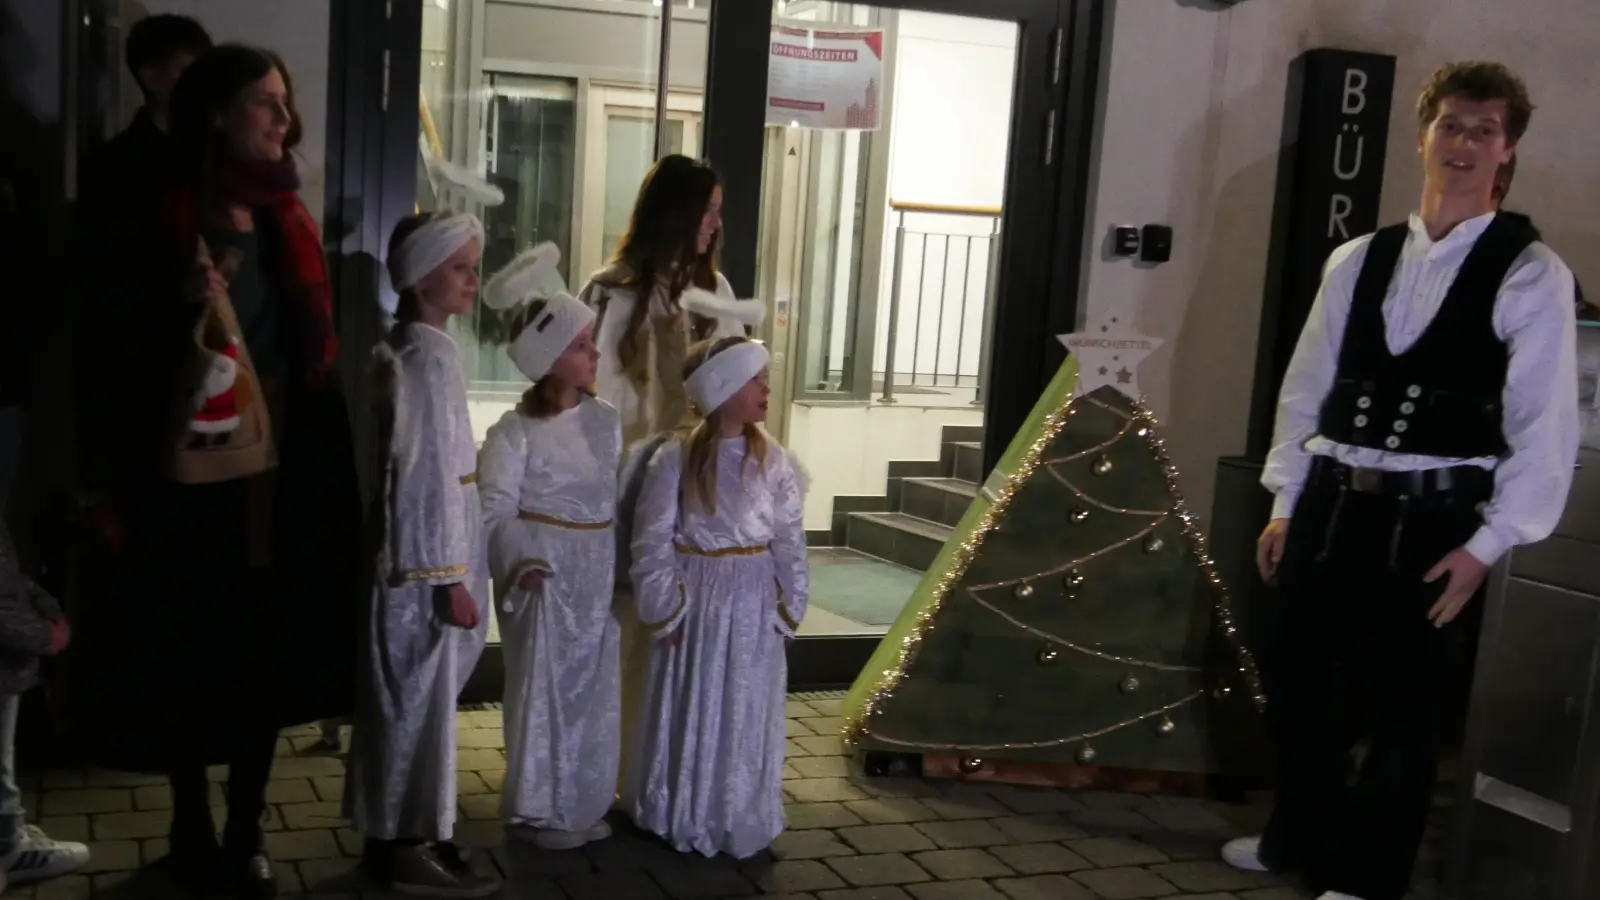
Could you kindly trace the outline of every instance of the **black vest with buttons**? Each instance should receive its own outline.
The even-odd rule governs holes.
[[[1497,214],[1469,252],[1438,311],[1413,346],[1397,356],[1388,350],[1383,306],[1410,229],[1404,223],[1379,230],[1372,238],[1354,290],[1333,386],[1320,412],[1319,434],[1338,443],[1400,453],[1452,458],[1496,457],[1507,451],[1502,425],[1502,399],[1509,359],[1508,347],[1493,331],[1493,311],[1498,292],[1517,257],[1536,239],[1530,228],[1510,217]]]

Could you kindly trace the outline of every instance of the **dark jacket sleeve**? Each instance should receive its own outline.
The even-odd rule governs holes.
[[[0,523],[0,649],[31,656],[40,656],[49,651],[53,634],[52,622],[62,614],[55,601],[22,572],[8,531]]]
[[[79,345],[75,407],[82,483],[90,493],[117,495],[142,478],[159,477],[166,459],[173,452],[186,385],[192,380],[192,332],[201,308],[185,300],[182,242],[153,192],[141,194],[110,188],[108,194],[85,204],[78,247],[81,268],[113,273],[108,278],[92,273],[81,282],[78,329]]]

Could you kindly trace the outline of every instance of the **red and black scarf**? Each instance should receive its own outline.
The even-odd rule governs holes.
[[[332,291],[318,227],[297,195],[300,182],[292,155],[286,154],[278,162],[227,165],[217,169],[207,198],[193,182],[178,183],[168,194],[162,207],[176,241],[174,248],[185,271],[193,264],[196,242],[219,209],[232,205],[245,206],[271,217],[270,225],[277,234],[282,248],[270,261],[274,269],[269,273],[284,292],[288,311],[295,321],[300,345],[291,349],[310,386],[321,386],[332,372],[338,348],[333,315]]]

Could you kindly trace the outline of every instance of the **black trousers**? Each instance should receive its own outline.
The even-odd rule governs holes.
[[[231,861],[242,864],[261,850],[262,822],[266,809],[265,793],[276,753],[277,729],[262,728],[259,733],[236,741],[227,761],[229,771],[225,789],[227,816],[222,847]],[[206,764],[200,762],[174,766],[168,773],[173,795],[173,810],[169,842],[173,855],[186,862],[201,862],[217,847]]]
[[[1450,551],[1463,545],[1482,523],[1477,507],[1491,489],[1487,476],[1446,491],[1409,496],[1359,491],[1349,485],[1349,469],[1319,461],[1297,503],[1278,573],[1269,644],[1262,660],[1279,768],[1277,803],[1261,844],[1262,861],[1275,870],[1301,873],[1315,891],[1336,891],[1369,900],[1400,900],[1406,894],[1430,811],[1445,720],[1453,711],[1451,684],[1467,671],[1481,617],[1482,596],[1476,597],[1453,623],[1437,629],[1427,617],[1445,582],[1423,583],[1423,576]],[[1364,738],[1369,752],[1353,784],[1348,777],[1350,752]]]

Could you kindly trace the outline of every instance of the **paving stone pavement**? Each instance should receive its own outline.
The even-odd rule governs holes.
[[[505,875],[505,900],[692,900],[753,897],[824,900],[1301,900],[1308,895],[1272,876],[1235,872],[1216,860],[1222,841],[1260,826],[1266,809],[1197,799],[1028,789],[997,785],[863,777],[839,741],[839,700],[807,695],[789,700],[789,754],[784,780],[789,828],[763,856],[744,861],[683,856],[622,825],[613,839],[577,851],[546,852],[505,836],[495,815],[505,769],[501,713],[492,709],[460,712],[458,841],[488,851],[477,858]],[[24,779],[29,814],[55,838],[89,842],[94,859],[84,873],[5,893],[7,899],[155,898],[163,893],[151,874],[136,871],[164,854],[171,796],[162,779],[107,772],[47,772]],[[340,814],[344,762],[318,750],[314,727],[285,731],[268,793],[267,844],[287,895],[339,900],[388,897],[353,871],[362,841]],[[211,773],[220,823],[223,768]],[[1437,890],[1425,881],[1414,898],[1433,900]]]

